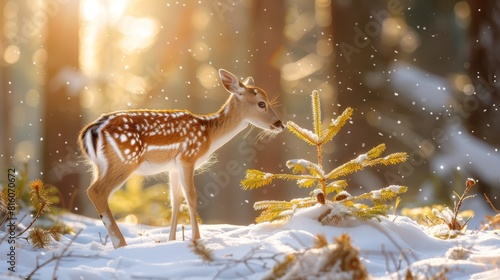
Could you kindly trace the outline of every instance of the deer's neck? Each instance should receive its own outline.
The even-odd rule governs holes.
[[[233,94],[221,108],[218,112],[207,116],[207,127],[210,134],[209,136],[212,142],[210,151],[214,151],[223,145],[248,126],[248,122],[241,113],[238,108],[239,102],[235,96]]]

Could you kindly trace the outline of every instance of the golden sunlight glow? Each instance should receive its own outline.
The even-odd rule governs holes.
[[[111,21],[114,22],[118,21],[123,15],[124,14],[126,9],[129,4],[129,0],[108,0],[108,6],[107,11]]]
[[[130,214],[125,217],[124,222],[130,224],[137,224],[139,221],[136,215],[132,214]]]
[[[80,105],[84,108],[90,108],[94,105],[94,101],[95,99],[94,94],[91,90],[87,89],[85,89],[80,92],[79,99]]]
[[[390,48],[399,46],[403,52],[408,53],[412,53],[420,46],[421,42],[420,36],[414,30],[411,26],[408,26],[406,22],[403,18],[395,17],[389,17],[383,21],[382,28],[381,39],[384,45],[390,47]]]
[[[145,94],[147,89],[149,88],[148,83],[148,82],[144,77],[137,75],[132,74],[134,73],[125,73],[120,83],[124,86],[125,90],[134,94]]]
[[[192,24],[194,28],[200,31],[206,29],[211,19],[210,12],[207,8],[201,7],[193,11],[193,14],[191,18]]]
[[[100,4],[98,0],[83,0],[81,3],[81,7],[80,11],[82,20],[86,21],[90,21],[95,20],[98,16],[100,12],[101,8]]]
[[[315,25],[315,16],[313,13],[309,13],[305,12],[305,13],[298,15],[295,21],[290,23],[285,26],[284,31],[284,36],[292,42],[297,42],[313,29]]]
[[[316,0],[315,3],[315,20],[318,25],[319,26],[324,27],[328,27],[332,22],[331,4],[331,0]]]
[[[457,24],[464,28],[468,26],[470,22],[471,16],[471,12],[470,7],[467,1],[461,1],[456,3],[454,7],[454,11],[456,16],[456,20]]]
[[[32,62],[34,66],[39,67],[43,67],[47,61],[48,57],[48,55],[46,49],[43,48],[39,48],[33,53],[32,58]]]
[[[388,46],[396,46],[407,31],[407,26],[405,21],[401,18],[393,17],[389,17],[383,21],[381,38],[383,43]]]
[[[201,40],[197,40],[192,43],[192,48],[188,49],[188,52],[191,53],[192,57],[197,60],[199,61],[203,61],[207,60],[210,56],[211,54],[211,50],[209,46],[204,42]]]
[[[330,40],[328,39],[320,39],[316,44],[316,50],[318,54],[319,55],[325,57],[329,56],[333,54],[333,47]]]
[[[204,87],[208,89],[216,87],[218,84],[218,78],[217,71],[215,68],[208,64],[204,64],[200,66],[197,69],[196,75],[199,81]]]
[[[126,16],[121,19],[119,26],[119,30],[124,36],[121,38],[120,47],[123,52],[127,54],[131,54],[141,50],[150,47],[154,43],[156,36],[160,29],[160,25],[158,21],[154,19],[150,18],[140,17]]]
[[[40,94],[37,90],[33,89],[32,89],[28,91],[25,96],[25,100],[26,104],[30,107],[35,108],[40,105]]]
[[[103,9],[99,0],[82,0],[80,3],[80,17],[82,22],[81,27],[80,38],[81,42],[80,47],[80,67],[85,74],[90,74],[98,69],[95,57],[97,52],[95,48],[100,26],[104,21],[104,14],[102,10]]]
[[[19,47],[16,45],[11,45],[6,48],[5,49],[3,56],[4,60],[9,64],[13,64],[16,63],[19,59],[21,54],[20,51]]]
[[[462,92],[467,95],[470,95],[474,93],[474,87],[471,80],[469,76],[465,74],[453,74],[449,76],[449,80],[456,90]]]
[[[314,53],[310,53],[304,57],[294,62],[284,64],[281,69],[281,74],[283,79],[287,81],[292,81],[299,80],[312,74],[321,69],[323,65],[323,61],[320,56]]]
[[[81,20],[80,31],[80,67],[83,73],[91,79],[94,83],[89,84],[87,89],[81,92],[79,98],[80,105],[84,108],[93,108],[107,99],[111,110],[118,104],[131,104],[128,98],[123,98],[122,94],[142,95],[151,88],[150,79],[144,75],[143,68],[137,54],[143,52],[154,45],[161,28],[160,22],[149,15],[147,8],[143,11],[135,2],[126,0],[80,0],[80,15]],[[204,57],[200,51],[199,57]]]
[[[106,1],[98,0],[81,0],[81,17],[83,21],[90,21],[99,20],[103,15],[101,14],[105,13],[108,18],[111,22],[115,22],[120,19],[124,12],[128,4],[129,0],[110,0]]]
[[[418,34],[415,32],[410,30],[401,38],[400,43],[400,45],[402,50],[407,53],[411,53],[415,51],[420,45],[420,38]]]

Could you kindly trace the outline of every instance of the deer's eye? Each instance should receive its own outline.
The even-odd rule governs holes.
[[[258,106],[261,108],[265,108],[266,107],[266,103],[262,101],[260,102],[258,102]]]

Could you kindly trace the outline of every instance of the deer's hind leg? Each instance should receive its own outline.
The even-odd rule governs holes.
[[[114,170],[109,167],[108,173],[98,176],[95,181],[90,186],[87,190],[88,197],[89,197],[97,211],[106,229],[114,247],[117,248],[127,245],[124,237],[117,224],[109,207],[108,201],[111,194],[125,182],[130,176],[132,172],[131,170]]]

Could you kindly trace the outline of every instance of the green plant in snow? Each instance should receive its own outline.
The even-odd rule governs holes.
[[[344,190],[348,185],[346,180],[341,178],[370,166],[381,165],[391,165],[403,162],[407,159],[407,153],[393,153],[381,158],[386,146],[381,144],[351,160],[341,165],[329,172],[324,172],[323,163],[322,147],[335,136],[350,118],[353,112],[353,108],[347,108],[338,118],[332,119],[327,128],[322,127],[319,95],[317,91],[313,91],[312,96],[313,125],[314,131],[307,130],[290,121],[287,124],[287,129],[299,138],[317,149],[317,164],[303,159],[295,159],[287,161],[286,166],[292,170],[292,174],[279,174],[267,173],[257,170],[247,170],[246,178],[240,182],[244,190],[254,189],[271,184],[274,179],[279,179],[295,181],[300,188],[315,188],[311,193],[311,197],[295,199],[288,201],[262,201],[255,203],[254,208],[263,211],[256,222],[287,220],[299,208],[309,207],[318,203],[331,206],[329,210],[318,218],[322,222],[338,222],[349,216],[355,216],[364,220],[386,214],[391,207],[385,203],[393,199],[407,190],[405,186],[391,186],[357,196],[352,196]],[[359,202],[364,200],[372,201],[372,206]]]

